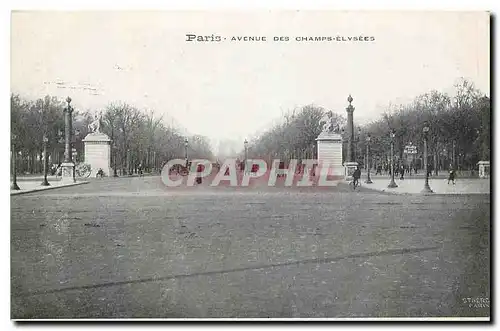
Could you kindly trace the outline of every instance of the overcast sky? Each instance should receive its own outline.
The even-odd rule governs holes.
[[[243,139],[266,126],[286,110],[313,103],[344,114],[348,95],[353,94],[356,121],[364,122],[377,118],[384,105],[408,101],[420,94],[433,89],[448,91],[458,77],[465,77],[473,81],[478,88],[489,95],[489,18],[486,13],[430,12],[253,12],[151,12],[77,12],[13,13],[12,19],[11,76],[12,91],[32,99],[48,94],[61,97],[72,96],[75,108],[96,110],[104,108],[109,102],[121,100],[142,108],[151,108],[174,118],[191,133],[206,135],[215,140],[229,138]],[[351,36],[374,36],[376,41],[360,42],[297,42],[294,37]],[[185,42],[187,33],[202,35],[217,35],[227,39],[220,42]],[[230,42],[232,36],[267,36],[268,42]],[[273,36],[289,36],[290,42],[272,42]]]

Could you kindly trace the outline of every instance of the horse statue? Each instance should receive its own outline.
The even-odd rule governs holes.
[[[89,124],[88,127],[89,132],[94,133],[100,133],[100,129],[101,119],[100,113],[99,115],[96,115],[94,121]]]

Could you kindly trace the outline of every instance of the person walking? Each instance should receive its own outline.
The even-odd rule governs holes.
[[[197,173],[196,179],[196,183],[198,184],[202,184],[202,176],[201,176],[204,170],[204,165],[200,163],[200,164],[197,165],[196,173]]]
[[[139,163],[138,167],[138,171],[139,177],[142,177],[143,175],[143,168],[142,163]]]
[[[450,182],[451,180],[452,182],[452,184],[455,185],[455,172],[453,168],[450,168],[449,172],[448,183],[449,186]]]
[[[359,165],[354,172],[353,175],[353,189],[355,190],[356,188],[359,184],[359,180],[361,176],[361,171],[359,167]]]

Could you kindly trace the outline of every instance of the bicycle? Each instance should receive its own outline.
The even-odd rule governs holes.
[[[353,186],[353,190],[357,189],[356,188],[361,186],[359,179],[354,179],[348,184]]]

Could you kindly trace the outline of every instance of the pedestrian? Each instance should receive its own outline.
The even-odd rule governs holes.
[[[359,184],[359,180],[361,176],[361,171],[359,167],[359,165],[353,173],[353,188],[356,189],[356,188]]]
[[[454,186],[455,184],[455,172],[453,168],[451,168],[449,172],[448,183],[449,184],[451,180]]]
[[[198,164],[197,167],[197,171],[196,169],[197,174],[196,181],[197,184],[202,184],[202,178],[201,174],[203,173],[204,168],[203,164]]]
[[[142,177],[143,175],[143,167],[141,162],[138,166],[138,169],[139,177]]]

